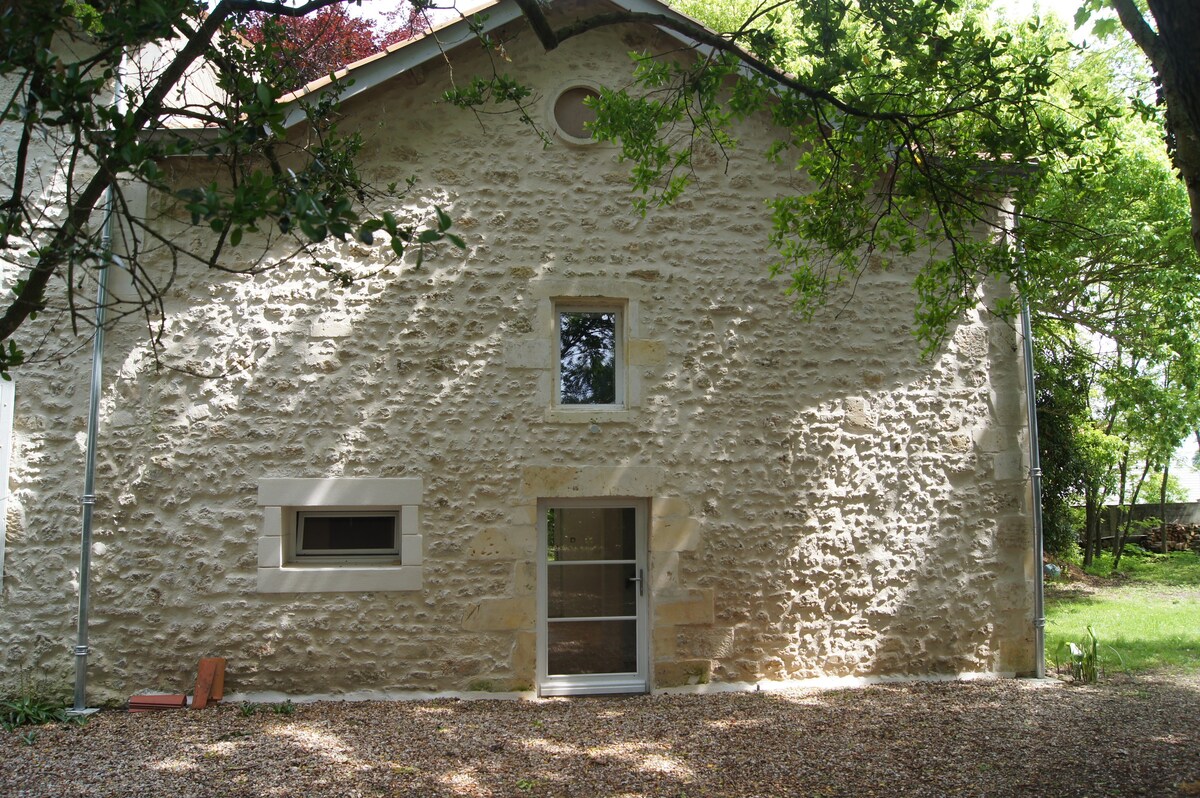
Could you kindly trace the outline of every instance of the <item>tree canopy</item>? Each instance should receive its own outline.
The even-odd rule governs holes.
[[[410,6],[405,14],[403,8],[391,13],[389,21],[383,30],[374,18],[353,16],[346,5],[335,5],[322,8],[302,17],[279,16],[266,11],[252,11],[239,28],[249,43],[265,48],[273,74],[283,76],[278,83],[281,88],[295,89],[393,45],[424,33],[429,29],[428,19],[422,11]]]
[[[144,312],[151,330],[160,314],[162,295],[178,268],[204,268],[255,273],[260,267],[257,257],[230,266],[221,255],[251,231],[292,238],[299,249],[330,236],[367,239],[386,234],[396,255],[443,239],[461,244],[444,213],[433,208],[424,220],[402,220],[387,212],[374,216],[365,210],[372,198],[403,196],[408,186],[369,186],[354,166],[359,140],[338,133],[332,95],[300,105],[313,133],[304,142],[288,142],[280,97],[297,83],[297,70],[278,67],[287,60],[286,21],[272,26],[268,35],[246,37],[264,20],[304,20],[338,6],[337,0],[314,0],[298,5],[262,0],[221,0],[208,8],[197,0],[65,0],[43,3],[7,3],[0,7],[0,78],[5,94],[3,121],[17,142],[1,163],[0,263],[12,278],[12,295],[0,313],[0,375],[26,357],[11,337],[28,320],[48,311],[87,325],[89,303],[82,287],[119,261],[132,280],[140,301],[133,312]],[[138,186],[176,198],[196,225],[216,233],[216,243],[199,250],[179,237],[168,238],[133,210],[127,194]],[[222,165],[225,179],[197,185],[178,185],[160,169],[165,158],[200,154]],[[166,275],[149,273],[143,261],[165,255],[176,268]],[[130,249],[118,259],[111,242],[122,237]],[[352,274],[332,273],[334,281],[351,280]]]
[[[919,333],[932,349],[963,310],[977,303],[979,282],[1000,275],[1030,297],[1046,286],[1080,288],[1075,297],[1046,292],[1044,306],[1104,320],[1103,304],[1120,289],[1091,290],[1101,277],[1068,274],[1075,262],[1107,269],[1104,286],[1141,279],[1136,263],[1158,263],[1120,231],[1099,229],[1107,217],[1080,218],[1069,175],[1094,175],[1125,191],[1137,177],[1106,168],[1120,153],[1130,107],[1105,87],[1071,79],[1074,51],[1058,30],[1034,21],[998,30],[989,26],[976,5],[952,0],[854,0],[703,3],[692,7],[712,28],[675,14],[608,10],[577,18],[556,17],[536,0],[515,0],[546,49],[605,26],[641,22],[677,33],[695,45],[694,59],[636,54],[633,90],[602,92],[594,135],[619,143],[644,207],[671,201],[686,189],[696,143],[736,147],[736,122],[754,113],[769,114],[782,133],[768,157],[805,178],[801,190],[772,202],[774,266],[804,314],[825,300],[831,287],[901,254],[926,260],[917,281]],[[0,312],[1,372],[22,360],[11,337],[29,317],[51,309],[81,320],[80,283],[115,262],[104,217],[128,228],[138,247],[123,260],[152,311],[162,288],[138,267],[149,247],[168,252],[179,267],[230,269],[222,254],[250,232],[293,238],[297,248],[329,236],[387,237],[397,255],[439,240],[455,241],[448,216],[432,208],[423,221],[370,212],[374,199],[403,195],[406,186],[369,186],[354,169],[358,141],[337,131],[336,87],[303,106],[315,135],[300,145],[285,139],[279,98],[306,77],[279,60],[319,23],[338,33],[322,74],[336,61],[359,55],[372,33],[351,20],[337,1],[220,0],[208,8],[196,0],[63,0],[49,3],[5,3],[0,14],[0,75],[5,87],[4,124],[18,128],[17,147],[4,160],[0,255],[16,278],[13,296]],[[1161,92],[1135,101],[1133,111],[1164,131],[1173,163],[1191,192],[1189,147],[1195,138],[1194,8],[1185,0],[1152,0],[1141,14],[1131,0],[1082,0],[1081,19],[1116,30],[1096,12],[1108,6],[1149,59]],[[178,198],[197,225],[217,233],[217,244],[199,253],[161,237],[127,210],[122,191],[132,181]],[[184,187],[165,180],[158,165],[167,157],[200,151],[221,156],[229,177],[221,182]],[[461,106],[523,97],[521,86],[499,64],[495,73],[448,97]],[[52,210],[40,204],[45,162],[28,155],[37,144],[48,144],[65,175],[65,199]],[[1028,234],[1062,247],[1062,259],[1014,259],[1003,235],[1012,232],[1014,215]],[[109,98],[128,54],[152,44],[164,55],[140,75],[125,75],[115,104]],[[203,104],[178,103],[179,89],[206,70],[218,90]],[[1102,243],[1120,258],[1070,255],[1073,237]],[[1185,269],[1160,278],[1191,291]],[[1162,233],[1177,227],[1161,214]],[[430,6],[422,0],[410,22]]]

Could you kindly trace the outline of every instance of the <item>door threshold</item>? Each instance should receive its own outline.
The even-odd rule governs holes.
[[[642,681],[616,684],[570,685],[555,684],[539,686],[537,694],[541,697],[617,695],[648,694],[649,690],[648,685]]]

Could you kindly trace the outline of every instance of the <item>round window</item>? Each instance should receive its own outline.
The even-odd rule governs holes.
[[[565,139],[574,143],[592,143],[592,138],[586,124],[595,121],[596,113],[594,109],[585,104],[586,99],[600,96],[596,90],[588,86],[575,86],[565,90],[557,96],[553,108],[553,118],[559,132]]]

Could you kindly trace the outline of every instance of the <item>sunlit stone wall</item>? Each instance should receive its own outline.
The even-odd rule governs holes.
[[[439,101],[450,76],[437,62],[346,104],[344,124],[365,136],[364,174],[377,183],[418,179],[405,207],[445,206],[469,249],[435,248],[423,264],[387,264],[387,246],[325,245],[319,256],[335,266],[379,271],[344,290],[301,261],[249,279],[185,266],[167,296],[159,358],[151,356],[145,320],[127,319],[111,334],[106,354],[93,567],[92,684],[96,700],[115,700],[138,690],[184,690],[201,655],[227,657],[229,691],[305,694],[374,690],[522,689],[534,683],[536,501],[549,495],[650,497],[651,658],[653,686],[857,675],[1010,673],[1033,670],[1030,579],[1032,567],[1018,337],[1006,323],[970,313],[930,360],[922,360],[912,330],[911,264],[879,265],[806,324],[793,315],[782,282],[769,280],[766,197],[799,188],[793,172],[762,160],[772,133],[762,119],[746,124],[728,165],[713,151],[701,156],[694,185],[676,206],[640,216],[631,210],[627,170],[607,146],[546,148],[514,115],[477,117]],[[64,680],[71,665],[89,349],[60,324],[19,379],[12,495],[0,616],[0,663],[6,677],[25,672]],[[258,592],[261,478],[421,477],[422,572],[419,591],[296,594]],[[579,292],[636,301],[638,328],[626,343],[638,403],[617,417],[577,423],[550,412],[551,298]],[[544,55],[527,33],[508,45],[505,70],[534,85],[533,114],[540,122],[557,90],[579,79],[624,86],[630,75],[629,50],[666,49],[668,42],[633,27],[594,32]],[[150,204],[161,228],[190,241],[194,237],[161,199]],[[478,47],[468,47],[456,63],[457,80],[489,69]],[[260,252],[245,244],[227,262],[252,262]],[[291,251],[283,242],[267,253],[277,261]]]

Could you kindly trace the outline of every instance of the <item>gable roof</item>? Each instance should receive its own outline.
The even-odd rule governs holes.
[[[450,50],[474,39],[478,35],[471,28],[473,21],[482,20],[482,33],[489,33],[521,17],[522,13],[515,0],[489,0],[460,18],[438,27],[420,37],[397,43],[380,52],[350,64],[329,76],[322,77],[281,98],[286,107],[284,127],[291,127],[303,120],[305,115],[298,101],[315,99],[336,81],[353,76],[353,83],[342,90],[338,96],[344,100],[365,92],[393,78],[440,57]],[[690,24],[703,27],[700,23],[656,0],[599,0],[605,4],[629,12],[665,15]],[[705,49],[702,45],[672,29],[658,29],[691,47]],[[543,5],[552,7],[555,0],[547,0]]]

